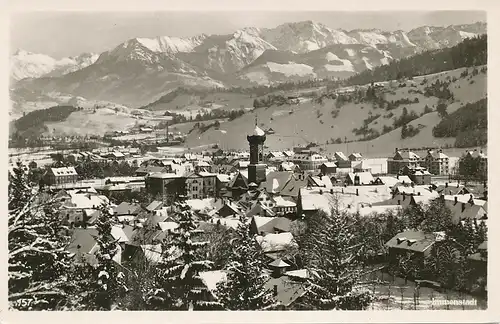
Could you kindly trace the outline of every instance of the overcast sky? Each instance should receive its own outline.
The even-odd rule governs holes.
[[[163,35],[174,36],[191,36],[203,33],[208,34],[219,34],[230,33],[239,28],[246,27],[273,27],[286,22],[310,20],[324,24],[332,28],[341,28],[345,30],[375,28],[386,30],[408,30],[424,25],[443,26],[472,23],[479,21],[486,21],[486,13],[478,11],[388,12],[389,11],[371,12],[264,12],[139,12],[135,13],[127,12],[119,13],[101,12],[56,12],[18,13],[11,17],[11,53],[19,48],[34,52],[47,54],[57,58],[75,55],[85,52],[99,53],[110,49],[128,39],[136,37],[151,37]]]

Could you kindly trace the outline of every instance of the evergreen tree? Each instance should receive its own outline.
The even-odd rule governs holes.
[[[464,287],[467,281],[468,272],[466,254],[462,251],[460,251],[461,247],[452,240],[446,240],[435,245],[431,251],[431,255],[427,261],[427,265],[432,269],[437,280],[447,288],[460,290]]]
[[[272,292],[265,285],[269,278],[263,271],[265,269],[265,265],[260,247],[254,238],[250,233],[250,227],[242,220],[237,229],[237,237],[232,240],[232,254],[230,262],[226,268],[228,272],[227,281],[218,284],[216,293],[221,303],[229,310],[260,310],[265,309],[273,305],[273,297]]]
[[[306,283],[306,292],[297,302],[297,307],[301,309],[332,310],[330,309],[359,310],[366,308],[371,300],[371,294],[357,291],[353,288],[359,279],[361,266],[359,252],[363,243],[358,243],[348,216],[334,208],[331,212],[332,216],[328,216],[323,212],[319,212],[311,217],[308,221],[306,231],[298,241],[303,253],[302,257],[311,276]]]
[[[452,214],[450,209],[445,206],[444,200],[440,199],[435,199],[426,206],[425,212],[425,218],[421,224],[420,229],[427,232],[448,231],[453,226],[452,221]]]
[[[97,248],[95,253],[91,256],[75,263],[70,274],[70,276],[76,296],[72,304],[73,309],[80,310],[96,310],[100,311],[113,310],[122,308],[121,302],[128,290],[125,284],[125,275],[122,271],[122,267],[118,263],[121,258],[121,252],[117,241],[111,234],[111,230],[114,222],[109,211],[109,206],[104,205],[99,207],[100,215],[96,222],[97,235],[95,239],[97,243]]]
[[[90,288],[94,291],[91,295],[95,309],[100,310],[110,310],[119,307],[120,300],[128,290],[124,284],[125,276],[115,259],[121,252],[118,245],[118,240],[111,235],[111,230],[113,225],[112,218],[108,206],[101,206],[100,211],[100,215],[97,220],[96,227],[98,231],[98,236],[96,239],[98,246],[95,256],[97,261],[97,265],[92,274],[93,283]]]
[[[154,309],[185,310],[208,310],[221,309],[221,304],[215,301],[211,300],[211,293],[208,289],[200,276],[200,272],[211,270],[212,265],[211,261],[201,259],[199,251],[202,247],[208,244],[208,242],[196,241],[196,236],[200,232],[196,230],[197,226],[194,220],[194,216],[189,206],[182,202],[177,202],[176,207],[179,211],[177,215],[179,226],[171,235],[171,239],[166,242],[163,247],[163,258],[158,267],[158,273],[155,279],[157,287],[148,291],[146,296],[150,308]]]
[[[9,190],[8,245],[9,252],[8,277],[8,298],[10,307],[20,310],[56,310],[62,308],[69,298],[68,291],[67,272],[71,263],[69,255],[64,249],[68,242],[67,229],[63,227],[56,214],[56,203],[34,188],[27,182],[27,168],[18,162],[17,166],[9,176]]]

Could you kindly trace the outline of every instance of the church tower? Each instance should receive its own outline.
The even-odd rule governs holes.
[[[258,127],[256,118],[255,127],[252,135],[248,135],[247,138],[250,148],[250,163],[248,167],[248,179],[249,183],[253,182],[258,185],[262,182],[266,180],[266,164],[263,163],[264,151],[264,143],[266,139],[266,136],[264,131]]]

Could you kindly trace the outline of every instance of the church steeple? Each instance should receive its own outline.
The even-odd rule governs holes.
[[[265,169],[266,171],[266,166],[263,162],[263,158],[264,152],[263,153],[264,143],[266,139],[266,135],[264,131],[258,127],[257,115],[255,118],[255,127],[252,135],[248,135],[247,138],[250,148],[250,163],[248,169],[248,178],[249,182],[253,182],[257,184],[265,180],[266,176]]]

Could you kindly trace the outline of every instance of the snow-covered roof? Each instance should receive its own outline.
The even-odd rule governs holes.
[[[129,242],[130,240],[130,236],[129,238],[123,229],[123,227],[119,225],[114,225],[111,229],[111,235],[112,235],[114,239],[118,240],[119,243],[125,242]]]
[[[51,168],[52,171],[55,176],[65,176],[74,175],[78,175],[74,167],[62,167],[58,168]]]
[[[301,278],[306,279],[310,277],[309,272],[307,269],[301,269],[297,270],[294,270],[285,272],[285,275],[291,277]]]
[[[264,252],[275,252],[284,250],[288,246],[297,246],[293,236],[290,232],[283,232],[285,233],[273,234],[268,234],[264,236],[257,236],[256,239],[259,244]]]
[[[321,210],[328,214],[330,214],[334,202],[333,195],[327,192],[322,194],[319,193],[319,190],[314,191],[301,188],[300,191],[302,210],[307,211],[314,211]]]
[[[234,219],[228,218],[222,218],[214,217],[210,219],[210,223],[215,224],[219,223],[224,226],[235,229],[241,224],[240,220],[238,218]]]
[[[360,172],[356,173],[349,173],[348,175],[350,179],[351,183],[355,183],[355,177],[358,176],[359,178],[359,184],[362,185],[368,185],[373,183],[374,179],[371,173],[369,172]]]
[[[393,187],[395,185],[400,182],[396,177],[388,176],[380,176],[375,180],[379,179],[382,183],[383,184],[389,187]]]
[[[216,201],[212,198],[207,198],[205,199],[192,199],[186,200],[186,203],[192,210],[197,211],[207,211],[215,209],[214,202]]]
[[[217,174],[216,176],[219,181],[223,183],[229,182],[230,180],[230,176],[225,174]]]
[[[122,157],[126,156],[124,154],[120,152],[115,151],[111,153],[114,157]]]
[[[382,205],[372,206],[366,205],[362,206],[358,205],[359,206],[351,206],[351,208],[347,210],[354,213],[358,212],[361,216],[368,216],[372,214],[373,213],[378,213],[378,214],[387,212],[388,211],[398,211],[402,210],[402,206],[400,205]]]
[[[292,200],[288,198],[286,199],[281,196],[272,197],[276,204],[276,207],[296,207],[296,203]]]
[[[269,266],[276,267],[289,267],[290,265],[281,259],[276,259],[268,264]]]
[[[335,152],[335,154],[333,154],[337,157],[335,158],[339,158],[343,160],[348,160],[348,159],[343,152]]]
[[[80,194],[76,194],[70,193],[72,206],[71,207],[86,209],[92,209],[97,208],[100,206],[109,202],[108,198],[105,196],[92,194],[90,193]]]
[[[323,165],[328,168],[335,168],[337,167],[336,162],[325,162],[321,165]]]
[[[199,167],[210,167],[210,164],[208,162],[204,161],[198,161],[196,165]]]
[[[147,177],[152,178],[166,179],[175,178],[180,178],[181,176],[180,174],[172,173],[152,173]]]
[[[162,231],[173,230],[179,227],[179,224],[175,222],[158,222],[158,225]]]
[[[199,172],[198,174],[203,177],[208,177],[212,176],[214,177],[218,175],[215,173],[214,173],[203,171]]]
[[[439,151],[432,151],[430,152],[429,152],[433,159],[445,159],[450,158],[447,155]]]

